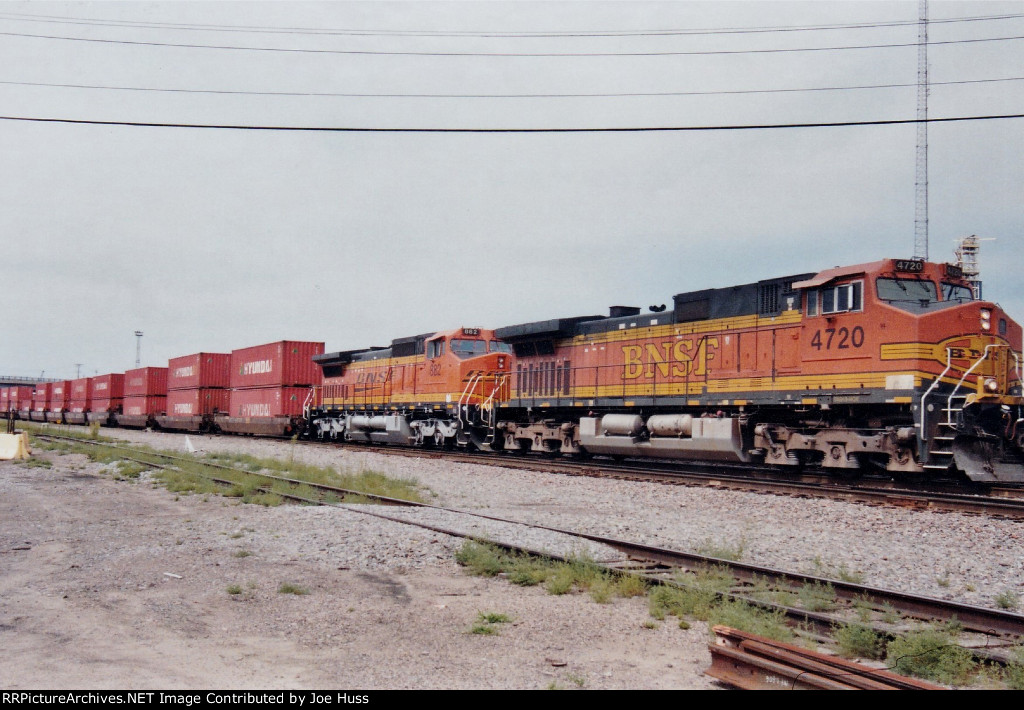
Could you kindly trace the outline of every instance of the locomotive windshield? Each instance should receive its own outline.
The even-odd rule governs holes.
[[[948,301],[956,300],[959,301],[970,301],[974,299],[973,294],[970,288],[963,285],[943,282],[942,289],[943,300]]]
[[[500,341],[488,341],[489,352],[511,353],[512,349],[511,345]]]
[[[929,280],[913,279],[878,278],[876,282],[878,296],[880,300],[892,302],[897,301],[905,301],[917,303],[930,303],[938,300],[937,290],[934,282]]]
[[[486,341],[480,340],[453,339],[450,342],[451,352],[463,359],[473,356],[486,353],[487,345]]]

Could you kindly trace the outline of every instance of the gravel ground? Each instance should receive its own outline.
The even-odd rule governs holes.
[[[176,496],[160,488],[111,480],[82,456],[44,457],[55,460],[52,470],[0,462],[0,688],[207,688],[717,688],[702,672],[709,664],[707,628],[697,622],[685,632],[668,621],[648,630],[645,601],[632,599],[599,606],[585,595],[549,596],[543,590],[467,576],[452,561],[462,540],[349,511],[289,506],[263,508],[214,497]],[[710,489],[596,479],[383,455],[369,451],[230,437],[191,437],[195,448],[281,456],[353,470],[368,468],[420,482],[434,503],[492,515],[689,550],[742,546],[742,561],[801,572],[858,574],[868,584],[994,607],[997,594],[1024,595],[1024,524],[1004,520]],[[480,612],[501,612],[513,618],[492,637],[468,633]],[[186,448],[180,435],[119,431],[116,436],[169,449]],[[578,543],[541,536],[527,543],[550,550],[574,549]],[[285,582],[308,588],[307,596],[277,593]],[[438,514],[389,508],[388,515],[433,516]]]
[[[357,471],[366,468],[402,478],[414,478],[436,495],[430,502],[507,518],[690,551],[742,548],[742,561],[792,571],[835,576],[843,572],[859,576],[864,584],[995,608],[997,595],[1017,595],[1024,610],[1024,526],[1022,522],[951,513],[930,512],[746,492],[557,475],[475,464],[447,463],[347,449],[227,437],[189,437],[196,448],[273,455],[284,447],[302,461]],[[134,432],[127,434],[161,447],[184,449],[182,436]]]

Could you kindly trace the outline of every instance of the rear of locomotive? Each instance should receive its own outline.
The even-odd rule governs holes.
[[[463,447],[499,449],[502,441],[494,436],[496,405],[507,396],[507,376],[511,366],[510,348],[494,337],[493,331],[477,328],[462,328],[457,330],[426,334],[393,340],[392,346],[331,353],[313,359],[323,370],[323,387],[316,392],[309,425],[311,434],[320,439],[395,444],[410,446]]]

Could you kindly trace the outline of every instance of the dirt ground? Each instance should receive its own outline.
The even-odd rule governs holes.
[[[117,481],[83,457],[36,453],[54,462],[52,469],[0,461],[0,686],[4,689],[185,689],[648,688],[701,689],[718,687],[702,673],[709,664],[707,628],[698,623],[683,632],[671,617],[647,629],[646,601],[634,598],[600,606],[585,595],[550,596],[541,590],[465,575],[450,557],[458,542],[442,536],[333,509],[247,506],[221,497],[179,496],[146,483]],[[482,611],[510,616],[494,636],[469,633]],[[350,545],[366,547],[365,564],[337,565],[328,551]],[[279,593],[282,583],[302,586],[308,595]],[[419,563],[409,550],[434,550]]]

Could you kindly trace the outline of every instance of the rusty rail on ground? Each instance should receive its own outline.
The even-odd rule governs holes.
[[[885,669],[873,668],[862,664],[723,626],[714,626],[713,630],[716,636],[715,642],[709,646],[713,663],[704,673],[739,689],[764,690],[804,690],[813,689],[836,690],[943,690],[942,686],[896,674]]]

